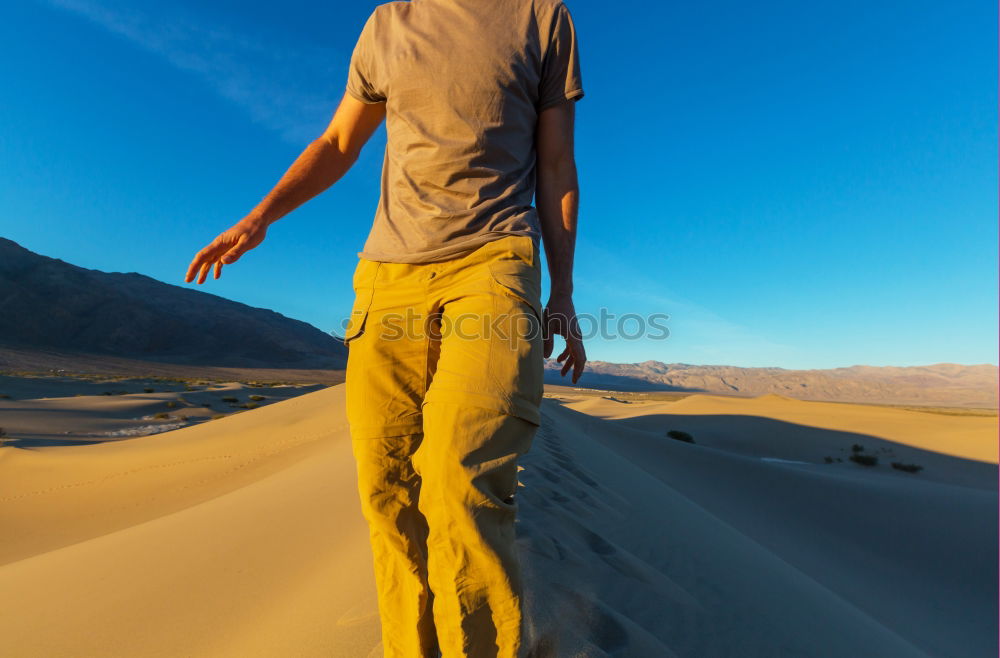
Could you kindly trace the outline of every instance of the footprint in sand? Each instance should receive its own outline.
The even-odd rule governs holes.
[[[607,542],[604,538],[589,530],[583,530],[584,534],[584,538],[589,548],[598,555],[605,556],[613,555],[617,553],[617,549],[611,543]]]
[[[628,644],[628,634],[624,627],[610,615],[598,608],[594,608],[590,617],[591,640],[602,650],[612,652],[626,648]]]
[[[551,491],[549,494],[549,499],[557,502],[563,504],[571,502],[571,499],[567,497],[556,491]]]
[[[343,614],[336,622],[336,626],[355,626],[378,620],[378,611],[372,609],[371,605],[356,605]]]

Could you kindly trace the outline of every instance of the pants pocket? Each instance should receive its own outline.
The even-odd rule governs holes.
[[[518,261],[508,260],[500,260],[489,264],[489,269],[492,280],[496,283],[502,293],[514,298],[523,303],[535,317],[538,323],[542,321],[541,296],[541,285],[539,269]]]
[[[494,287],[492,324],[489,338],[490,348],[488,373],[502,398],[508,401],[510,413],[535,425],[540,423],[539,407],[543,393],[542,314],[540,299],[540,269],[523,261],[503,259],[489,263],[489,269]]]
[[[367,317],[374,296],[376,276],[381,263],[360,259],[353,278],[353,285],[355,293],[355,298],[343,341],[345,346],[364,332]]]

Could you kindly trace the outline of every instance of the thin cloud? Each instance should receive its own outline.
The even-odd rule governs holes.
[[[346,56],[337,50],[304,45],[291,48],[280,44],[268,43],[210,25],[161,4],[155,10],[81,0],[47,0],[48,4],[84,17],[109,32],[125,39],[140,48],[161,57],[175,67],[199,77],[213,91],[245,110],[254,122],[276,133],[289,142],[300,144],[313,138],[322,130],[332,113],[341,91],[336,84],[318,90],[316,80],[335,80],[346,75]],[[345,71],[337,70],[342,63]]]

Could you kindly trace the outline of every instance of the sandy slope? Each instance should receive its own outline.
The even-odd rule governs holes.
[[[706,398],[644,406],[582,399],[545,401],[545,424],[523,463],[518,537],[528,580],[528,638],[554,656],[984,656],[996,654],[997,508],[994,421],[973,428],[961,418],[906,412],[896,420],[859,407],[807,403],[791,412],[781,400],[741,400],[738,409]],[[367,530],[358,508],[354,465],[343,415],[342,385],[177,432],[96,445],[0,450],[0,586],[6,606],[0,618],[0,656],[380,656]],[[845,464],[763,462],[762,455],[801,461],[857,441],[871,447],[887,445],[926,466],[917,474]],[[696,445],[662,438],[666,425],[692,431]]]
[[[239,382],[192,382],[185,383],[144,378],[86,378],[51,376],[0,376],[0,426],[5,432],[5,443],[26,448],[46,446],[81,445],[166,432],[243,411],[245,406],[264,406],[323,388],[321,385],[247,384]]]

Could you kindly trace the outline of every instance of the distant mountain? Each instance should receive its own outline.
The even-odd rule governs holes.
[[[139,274],[107,273],[83,268],[31,252],[12,241],[0,237],[0,347],[37,350],[42,349],[115,356],[178,364],[262,368],[339,369],[346,363],[346,346],[339,340],[313,326],[269,310],[252,307],[200,291],[167,284]]]
[[[777,394],[800,399],[827,401],[891,404],[997,408],[998,371],[997,366],[944,364],[912,367],[888,367],[856,366],[824,370],[788,370],[780,368],[744,368],[729,366],[703,366],[649,361],[632,364],[619,364],[596,361],[587,363],[587,370],[577,385],[589,388],[641,391],[662,390],[751,396]],[[558,376],[559,363],[547,361],[546,383],[565,384],[569,381]]]

